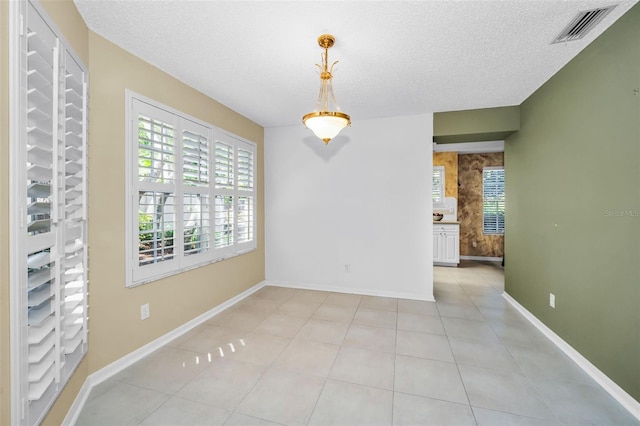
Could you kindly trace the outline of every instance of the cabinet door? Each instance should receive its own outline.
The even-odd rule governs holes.
[[[444,241],[444,246],[443,261],[449,263],[459,263],[459,233],[454,233],[448,232],[442,237]]]
[[[444,243],[444,239],[441,232],[434,230],[433,239],[433,258],[434,262],[439,262],[443,261],[444,249],[443,245]]]

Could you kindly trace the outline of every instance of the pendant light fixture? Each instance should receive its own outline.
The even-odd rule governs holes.
[[[334,95],[332,85],[332,74],[333,68],[338,61],[334,62],[329,68],[328,63],[328,49],[334,45],[335,39],[332,35],[324,34],[318,38],[318,45],[325,50],[322,56],[322,65],[316,64],[320,69],[321,88],[314,111],[303,116],[302,120],[304,125],[313,131],[316,136],[321,139],[327,144],[333,138],[338,135],[343,128],[351,124],[349,115],[341,112]]]

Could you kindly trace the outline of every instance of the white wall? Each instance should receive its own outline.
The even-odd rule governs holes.
[[[266,280],[273,284],[412,299],[433,300],[432,231],[431,193],[433,114],[356,121],[326,146],[302,125],[265,129],[265,162]],[[345,271],[345,265],[350,265],[350,272]]]

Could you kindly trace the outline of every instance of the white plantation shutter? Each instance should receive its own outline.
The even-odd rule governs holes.
[[[134,194],[136,205],[133,221],[135,228],[136,266],[133,271],[133,280],[138,281],[173,270],[178,262],[176,258],[181,247],[175,237],[180,235],[181,224],[178,217],[180,206],[177,194],[179,177],[176,173],[180,159],[176,143],[179,138],[178,121],[173,114],[143,102],[133,102],[132,130],[135,135],[135,181],[133,185],[136,189]]]
[[[194,267],[243,253],[256,248],[255,227],[256,204],[255,185],[255,145],[218,130],[212,126],[127,90],[128,146],[132,146],[127,173],[129,191],[127,209],[130,213],[127,228],[131,245],[127,249],[128,286],[138,285]]]
[[[254,182],[255,164],[255,145],[249,143],[226,134],[220,134],[216,142],[216,157],[215,161],[216,169],[215,202],[215,246],[223,255],[229,253],[240,253],[255,248],[255,210],[254,206],[255,194]]]
[[[237,241],[239,250],[251,249],[255,247],[255,210],[254,205],[255,195],[254,180],[255,158],[255,150],[254,146],[238,140],[237,149],[237,192],[236,215]]]
[[[434,205],[441,205],[444,203],[445,193],[445,170],[444,166],[433,166],[432,179],[432,196]]]
[[[235,238],[234,202],[235,196],[234,192],[235,184],[234,177],[235,161],[233,140],[226,141],[215,140],[215,171],[216,177],[214,203],[214,239],[215,247],[221,255],[226,255],[232,252]]]
[[[483,234],[504,234],[504,229],[505,196],[504,185],[505,176],[503,167],[487,167],[483,169]]]
[[[17,29],[15,64],[10,68],[19,82],[15,96],[11,99],[13,122],[18,124],[12,138],[12,174],[21,184],[13,186],[11,199],[16,201],[12,210],[16,223],[12,227],[12,333],[20,344],[12,345],[12,373],[21,398],[15,398],[14,424],[38,424],[86,352],[87,335],[86,134],[86,69],[70,49],[38,5],[25,2],[11,5]]]
[[[188,265],[197,263],[207,259],[211,248],[210,242],[211,224],[211,190],[210,179],[211,161],[209,144],[211,139],[209,129],[199,124],[186,120],[181,120],[182,136],[182,162],[183,224],[182,240],[184,257],[183,264]]]

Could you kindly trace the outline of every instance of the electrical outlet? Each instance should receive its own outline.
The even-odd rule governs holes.
[[[145,319],[149,318],[150,314],[150,308],[148,303],[141,305],[140,312],[141,316],[141,320],[145,320]]]
[[[549,296],[549,303],[550,307],[555,308],[555,295],[552,293],[550,293]]]
[[[475,249],[477,246],[477,241],[472,241],[472,245]]]
[[[351,265],[349,264],[345,264],[344,267],[344,272],[346,273],[350,273],[351,271]]]

